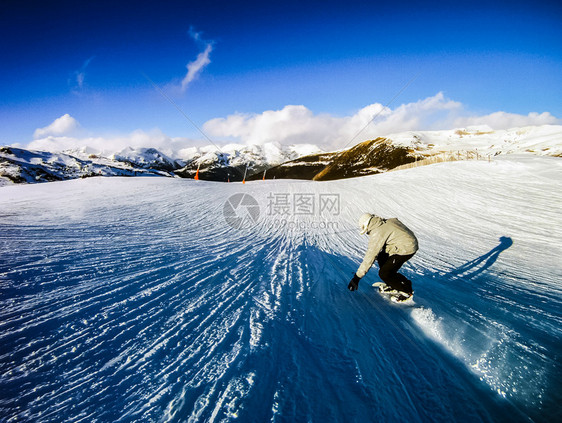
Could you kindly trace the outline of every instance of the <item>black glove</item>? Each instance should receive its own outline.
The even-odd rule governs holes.
[[[348,289],[351,291],[354,291],[358,289],[358,286],[360,279],[355,273],[354,275],[351,281],[350,281],[348,285]]]

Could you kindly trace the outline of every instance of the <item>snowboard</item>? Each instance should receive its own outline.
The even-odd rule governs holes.
[[[403,301],[400,297],[402,295],[406,295],[394,289],[390,290],[383,290],[388,286],[383,282],[375,282],[372,286],[376,288],[379,294],[386,299],[395,303],[400,304],[409,304],[413,303],[413,295]]]

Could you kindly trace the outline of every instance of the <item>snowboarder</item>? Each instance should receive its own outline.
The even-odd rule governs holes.
[[[418,249],[418,241],[412,231],[396,218],[386,219],[365,212],[359,219],[360,234],[369,234],[369,244],[363,261],[359,268],[348,285],[350,291],[356,291],[360,280],[369,270],[376,259],[379,265],[379,276],[386,285],[382,290],[394,290],[398,291],[397,301],[405,301],[413,295],[412,282],[398,272],[401,266],[415,254]]]

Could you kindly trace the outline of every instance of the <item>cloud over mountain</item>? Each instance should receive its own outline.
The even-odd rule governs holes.
[[[285,145],[302,144],[314,144],[325,150],[333,150],[351,146],[365,140],[411,130],[438,130],[477,126],[484,126],[497,130],[526,126],[550,124],[561,124],[561,120],[547,112],[523,115],[499,111],[485,115],[478,115],[468,112],[461,103],[446,98],[441,92],[433,96],[414,102],[403,104],[393,109],[378,103],[370,104],[347,116],[337,116],[329,114],[317,114],[303,105],[288,105],[279,110],[268,110],[261,113],[247,114],[238,113],[209,120],[203,126],[203,130],[217,144],[237,142],[249,145],[262,145],[273,142]],[[80,136],[78,121],[66,113],[48,126],[34,130],[34,139],[26,148],[41,150],[58,151],[88,147],[101,152],[115,152],[127,147],[154,147],[170,155],[183,149],[208,144],[208,140],[198,140],[169,136],[157,127],[149,131],[139,129],[127,134],[89,136]]]
[[[49,136],[62,136],[70,134],[77,130],[79,127],[78,121],[72,117],[68,114],[64,114],[64,115],[56,119],[49,125],[45,127],[36,129],[33,136],[35,140],[36,139],[43,138]]]
[[[338,148],[367,139],[371,139],[393,133],[411,130],[433,130],[478,125],[487,125],[494,129],[506,129],[516,126],[556,124],[561,121],[547,112],[522,115],[503,112],[497,112],[482,116],[470,115],[460,102],[449,100],[440,92],[433,96],[414,102],[403,104],[393,109],[386,107],[379,103],[374,103],[359,110],[352,115],[340,117],[327,114],[316,114],[302,105],[289,105],[279,110],[270,110],[257,114],[233,114],[226,117],[213,119],[205,123],[204,130],[214,137],[229,137],[237,139],[247,144],[261,144],[269,142],[279,142],[284,144],[311,143],[330,148]]]

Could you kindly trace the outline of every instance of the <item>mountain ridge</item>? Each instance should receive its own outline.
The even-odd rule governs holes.
[[[155,148],[129,148],[107,155],[102,155],[86,147],[76,150],[57,152],[44,152],[15,147],[0,147],[0,184],[44,182],[98,176],[157,176],[193,178],[197,175],[199,179],[228,182],[263,179],[301,179],[321,181],[355,177],[381,173],[419,161],[425,161],[442,156],[444,160],[453,156],[474,158],[519,153],[562,157],[562,125],[542,125],[495,131],[487,127],[475,127],[438,131],[409,131],[363,141],[349,148],[327,152],[312,144],[302,144],[287,146],[276,143],[257,145],[230,144],[220,147],[215,145],[182,150],[178,153],[166,154]]]

